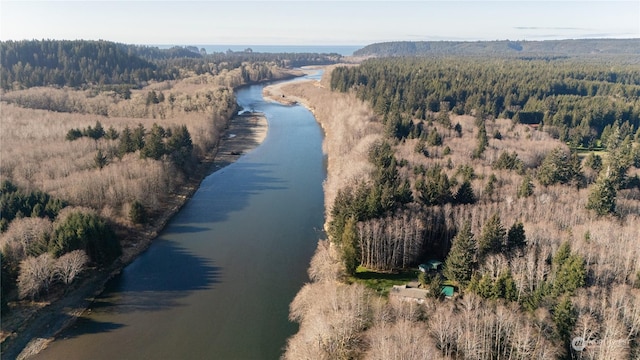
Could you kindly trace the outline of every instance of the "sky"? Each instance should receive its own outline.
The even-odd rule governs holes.
[[[640,0],[626,1],[520,1],[451,0],[447,1],[315,1],[301,0],[279,1],[82,1],[10,1],[0,0],[0,40],[46,39],[64,39],[107,40],[131,44],[164,44],[187,45],[218,44],[281,45],[364,45],[382,41],[458,40],[465,41],[488,40],[533,40],[581,38],[640,38]]]

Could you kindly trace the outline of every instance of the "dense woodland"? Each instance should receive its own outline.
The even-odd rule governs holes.
[[[361,66],[337,69],[332,78],[331,87],[342,92],[353,88],[360,98],[371,103],[376,112],[383,117],[389,132],[401,139],[416,131],[412,126],[412,119],[425,120],[429,113],[448,113],[477,115],[482,118],[508,118],[523,124],[542,124],[546,132],[563,142],[569,141],[572,145],[590,148],[601,146],[605,129],[615,123],[635,132],[640,126],[640,63],[618,63],[608,58],[599,60],[573,59],[545,60],[457,58],[400,58],[392,60],[376,59],[365,61]]]
[[[638,129],[638,65],[601,60],[569,59],[546,60],[393,58],[368,60],[357,66],[337,67],[321,85],[290,85],[284,92],[303,97],[325,129],[329,168],[326,190],[328,241],[321,241],[308,271],[312,281],[301,290],[291,306],[291,319],[300,323],[300,332],[289,340],[286,358],[369,358],[373,359],[494,358],[571,358],[626,359],[640,356],[640,251],[638,219],[640,212],[640,133]],[[432,289],[422,304],[399,301],[367,287],[359,274],[364,270],[386,274],[409,270],[430,259],[444,261],[444,271],[419,276],[423,288]],[[457,288],[453,299],[444,299],[439,290],[443,283]],[[572,348],[571,340],[581,336],[588,345],[582,352]],[[540,112],[540,121],[522,121],[522,115]]]
[[[234,88],[248,83],[291,77],[291,73],[282,68],[283,64],[309,64],[333,62],[340,56],[316,54],[263,54],[249,52],[209,54],[190,47],[166,49],[119,44],[105,41],[34,41],[0,42],[0,82],[3,88],[0,142],[0,250],[2,269],[3,350],[7,334],[4,327],[6,316],[39,308],[73,288],[75,279],[91,279],[93,271],[107,268],[142,247],[140,241],[149,238],[170,212],[176,209],[187,194],[190,180],[197,180],[200,163],[215,156],[220,137],[237,109]]]
[[[191,47],[175,47],[168,49],[160,49],[156,47],[122,44],[106,41],[24,40],[0,42],[0,82],[3,90],[15,90],[39,86],[48,86],[82,88],[98,85],[103,88],[115,90],[126,97],[130,87],[138,88],[147,84],[151,81],[176,80],[191,75],[209,74],[214,75],[241,67],[243,63],[269,63],[283,68],[294,66],[330,64],[340,60],[341,56],[337,54],[287,53],[283,54],[262,53],[249,51],[206,54],[206,51]],[[250,71],[242,74],[245,81],[257,81],[248,78]],[[269,74],[265,71],[259,78],[267,78]]]
[[[354,52],[354,56],[421,56],[444,55],[457,56],[466,55],[501,56],[515,56],[528,57],[532,56],[561,57],[580,55],[587,56],[607,54],[640,54],[640,41],[636,39],[569,39],[563,40],[528,41],[527,40],[517,41],[510,40],[466,42],[456,41],[401,41],[370,44]]]

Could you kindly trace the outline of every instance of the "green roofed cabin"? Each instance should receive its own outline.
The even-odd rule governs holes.
[[[420,271],[425,273],[431,271],[437,271],[441,270],[443,264],[441,261],[435,260],[430,260],[425,263],[419,265],[419,269]]]
[[[452,286],[446,285],[441,287],[441,294],[448,298],[449,298],[453,297],[455,290],[456,289]]]

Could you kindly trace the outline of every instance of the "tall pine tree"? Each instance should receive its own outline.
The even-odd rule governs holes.
[[[615,181],[610,177],[606,175],[601,175],[597,182],[594,185],[589,195],[586,208],[594,211],[597,215],[601,216],[613,213],[615,213],[616,207],[616,195]]]
[[[482,233],[478,241],[478,251],[481,258],[490,253],[499,253],[501,250],[506,237],[506,231],[502,225],[498,214],[494,213],[483,226]]]
[[[474,256],[476,249],[476,243],[472,233],[470,224],[467,220],[453,240],[452,247],[445,261],[444,272],[445,277],[449,280],[457,282],[464,285],[471,279],[471,276],[476,264]]]

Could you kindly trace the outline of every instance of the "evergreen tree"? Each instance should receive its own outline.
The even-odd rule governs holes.
[[[165,146],[163,141],[164,133],[164,129],[158,125],[154,124],[151,130],[145,139],[143,148],[141,149],[140,156],[143,158],[150,158],[158,160],[165,154]]]
[[[152,104],[157,104],[160,102],[157,94],[154,89],[153,91],[148,92],[146,100],[146,105],[148,106]]]
[[[489,176],[489,177],[488,181],[484,189],[484,195],[485,195],[490,199],[492,199],[495,190],[495,186],[497,182],[497,178],[494,173]]]
[[[429,146],[438,146],[442,145],[442,138],[438,132],[437,133],[437,129],[433,129],[428,135],[426,140]]]
[[[457,192],[455,196],[455,201],[460,204],[472,204],[476,202],[476,198],[471,185],[469,181],[465,180],[460,187]]]
[[[616,190],[614,180],[613,180],[605,174],[600,176],[597,182],[593,186],[588,198],[586,208],[594,211],[599,216],[615,213],[616,207]]]
[[[105,132],[102,125],[99,121],[96,121],[95,128],[92,128],[90,125],[86,130],[86,136],[93,138],[95,140],[97,140],[101,138],[105,135]]]
[[[67,133],[65,139],[69,141],[72,141],[82,137],[82,133],[80,129],[74,128],[75,129],[70,129]]]
[[[144,148],[145,142],[145,136],[146,132],[144,126],[140,123],[137,128],[133,131],[132,136],[131,138],[134,150],[132,151],[140,150]]]
[[[131,205],[129,213],[129,217],[131,221],[135,224],[142,224],[148,222],[148,217],[147,212],[143,204],[136,199]]]
[[[567,154],[562,148],[558,147],[551,151],[544,159],[538,171],[538,179],[542,185],[547,186],[552,185],[557,183],[566,184],[572,181],[577,181],[580,183],[582,175],[580,167],[580,162],[576,154]]]
[[[523,162],[519,159],[517,154],[514,150],[511,154],[506,151],[503,151],[493,165],[493,169],[521,170],[524,166]]]
[[[192,161],[193,146],[190,134],[186,126],[182,125],[172,129],[166,145],[166,150],[169,154],[174,164],[183,169],[185,169]]]
[[[557,253],[553,256],[552,263],[556,268],[558,268],[563,264],[565,263],[567,259],[571,256],[571,247],[569,243],[565,241],[561,244],[556,252]]]
[[[360,263],[357,242],[357,237],[356,222],[355,218],[352,217],[347,220],[340,244],[341,255],[345,270],[348,275],[354,275],[358,266]]]
[[[111,140],[115,140],[117,139],[119,135],[116,129],[112,126],[110,126],[108,130],[105,133],[105,139]]]
[[[478,241],[478,253],[481,258],[490,253],[499,253],[502,249],[506,235],[506,231],[502,225],[498,214],[494,213],[483,226],[482,233]]]
[[[121,253],[121,246],[114,232],[104,219],[93,213],[73,212],[55,227],[49,245],[49,251],[53,256],[57,257],[74,250],[84,250],[93,262],[103,265],[107,265],[117,258]]]
[[[586,270],[584,260],[581,256],[572,253],[570,245],[568,242],[564,242],[559,248],[552,260],[554,277],[551,291],[554,296],[559,296],[565,294],[571,295],[577,288],[583,287],[586,283]]]
[[[506,252],[511,252],[515,250],[524,250],[527,244],[526,239],[523,223],[521,222],[517,222],[512,225],[508,231],[507,235],[506,248]]]
[[[486,149],[488,145],[488,139],[486,129],[484,122],[482,122],[479,126],[479,130],[477,138],[478,138],[478,145],[473,155],[474,158],[479,158],[483,154]]]
[[[449,179],[440,166],[436,165],[428,170],[425,178],[421,178],[416,181],[416,189],[420,195],[420,199],[424,204],[429,206],[436,205],[442,205],[451,201],[452,197]]]
[[[426,146],[426,142],[424,139],[420,139],[416,144],[414,147],[414,151],[417,153],[422,154],[427,157],[429,156],[428,150],[427,150]]]
[[[476,289],[477,294],[486,299],[492,298],[494,294],[494,284],[490,275],[486,274],[483,274],[479,281],[477,285],[477,291]]]
[[[397,201],[401,204],[407,204],[413,202],[413,194],[411,190],[410,180],[406,179],[401,183],[396,190],[395,199]]]
[[[136,151],[136,145],[134,144],[132,132],[127,125],[122,131],[119,142],[118,147],[118,155],[121,157],[128,153]]]
[[[108,164],[108,160],[106,156],[103,153],[101,149],[98,149],[98,150],[94,158],[94,162],[97,168],[101,169]]]
[[[577,320],[577,315],[575,309],[574,309],[569,297],[564,297],[555,307],[553,313],[553,320],[555,324],[556,328],[556,334],[560,340],[567,342],[570,340],[570,337],[574,327]]]
[[[586,283],[586,270],[583,258],[576,254],[571,254],[557,269],[555,273],[555,279],[553,283],[553,294],[557,296],[563,294],[567,294],[571,295],[577,289],[584,286]]]
[[[458,123],[456,123],[455,127],[454,125],[454,130],[456,133],[457,137],[461,137],[462,135],[462,128],[460,124]]]
[[[601,170],[603,166],[602,157],[599,155],[592,153],[591,153],[586,157],[585,162],[585,166],[593,170],[598,174]]]
[[[503,298],[509,301],[518,301],[518,291],[517,286],[513,278],[510,270],[505,270],[507,271],[503,271],[496,281],[494,292],[499,298]]]
[[[518,189],[517,197],[520,198],[525,198],[530,196],[533,195],[534,190],[534,186],[532,177],[529,175],[525,175],[527,176],[524,176],[519,188]]]
[[[3,316],[8,313],[10,309],[8,305],[8,295],[11,290],[15,285],[15,279],[12,279],[8,265],[6,260],[1,251],[0,254],[0,267],[1,271],[0,286],[0,312]]]
[[[469,222],[465,222],[460,230],[453,240],[452,247],[445,261],[443,275],[449,280],[457,282],[464,285],[470,280],[474,269],[476,265],[474,255],[476,251],[476,244],[471,231],[471,226]]]
[[[631,137],[629,135],[622,140],[618,146],[614,146],[608,147],[609,153],[606,169],[606,175],[614,185],[615,189],[619,189],[622,188],[626,180],[629,167],[634,163],[633,154],[633,147],[631,143]]]

